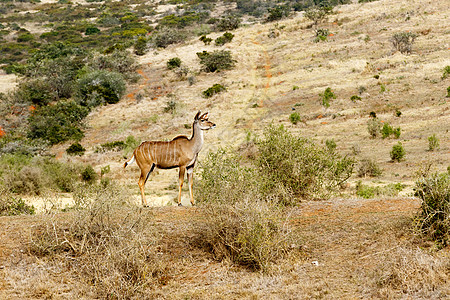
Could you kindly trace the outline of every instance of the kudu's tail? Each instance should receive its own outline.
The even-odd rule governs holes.
[[[130,160],[126,161],[123,166],[125,168],[129,165],[135,162],[135,158],[134,153]]]

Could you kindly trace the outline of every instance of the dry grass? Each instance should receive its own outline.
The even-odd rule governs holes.
[[[419,201],[408,199],[385,199],[381,200],[334,200],[323,202],[306,202],[288,212],[290,216],[288,225],[296,247],[289,247],[286,255],[278,257],[265,273],[254,272],[228,259],[217,261],[212,254],[198,248],[193,243],[213,215],[203,208],[156,208],[137,212],[130,208],[121,211],[123,216],[114,215],[113,234],[97,236],[98,251],[85,242],[85,253],[73,256],[70,246],[68,252],[61,252],[39,258],[27,253],[26,236],[31,224],[42,224],[42,216],[0,219],[0,236],[3,242],[0,250],[8,256],[0,256],[0,276],[5,284],[0,296],[8,298],[80,298],[107,297],[106,291],[114,298],[118,295],[124,297],[162,299],[252,299],[256,298],[283,299],[289,298],[296,299],[402,298],[445,299],[450,292],[446,283],[450,280],[448,248],[437,252],[416,238],[413,233],[411,219],[420,205]],[[75,218],[73,212],[53,217],[52,222],[59,225],[56,230],[68,229]],[[135,270],[146,270],[148,267],[158,271],[153,276],[147,277],[143,286],[132,278],[123,279],[125,274],[140,274]],[[145,229],[130,232],[125,224],[132,223],[146,215],[149,219]],[[76,249],[80,249],[82,239],[74,240],[69,239]],[[237,213],[244,212],[238,206],[232,209]],[[213,221],[227,218],[223,215]]]

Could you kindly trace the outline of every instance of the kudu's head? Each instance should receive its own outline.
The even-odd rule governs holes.
[[[216,125],[208,120],[208,112],[201,114],[201,111],[198,111],[194,118],[194,125],[197,124],[198,124],[200,129],[203,130],[208,130],[216,127]]]

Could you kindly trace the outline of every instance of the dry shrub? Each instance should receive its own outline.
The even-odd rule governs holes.
[[[417,196],[422,199],[421,211],[420,212],[416,219],[417,223],[417,229],[423,234],[429,237],[433,240],[440,246],[446,246],[450,244],[450,176],[447,172],[442,174],[434,174],[428,177],[421,177],[416,183],[415,191]]]
[[[359,164],[358,173],[357,172],[358,177],[368,177],[366,176],[373,177],[378,177],[382,175],[382,171],[378,165],[374,160],[367,158],[362,158]]]
[[[156,257],[156,244],[158,237],[150,230],[151,216],[149,212],[131,205],[129,197],[123,188],[114,185],[104,186],[90,186],[81,188],[75,192],[76,205],[71,212],[60,215],[51,215],[41,224],[32,230],[30,250],[34,255],[52,258],[56,261],[64,261],[68,270],[88,286],[92,286],[96,291],[98,297],[116,299],[130,298],[141,295],[145,287],[155,282],[165,273],[166,269]]]
[[[449,275],[450,263],[448,259],[442,258],[428,254],[419,248],[415,249],[408,249],[400,247],[390,252],[388,252],[379,259],[380,263],[376,273],[377,279],[377,297],[384,299],[404,298],[421,299],[443,299],[450,294],[450,287],[447,283],[450,281]]]
[[[200,247],[213,254],[216,259],[221,260],[229,260],[239,265],[245,266],[253,270],[259,270],[265,272],[269,271],[270,265],[287,254],[291,248],[293,238],[286,215],[276,204],[249,198],[232,204],[220,203],[209,204],[205,206],[205,217],[204,221],[197,226],[196,238],[192,240],[195,245]]]

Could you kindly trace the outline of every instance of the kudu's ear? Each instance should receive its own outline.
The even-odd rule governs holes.
[[[207,112],[205,113],[198,118],[201,119],[205,119],[205,121],[208,117],[208,113],[210,112]]]
[[[195,116],[194,119],[194,120],[198,120],[201,113],[200,109]]]

